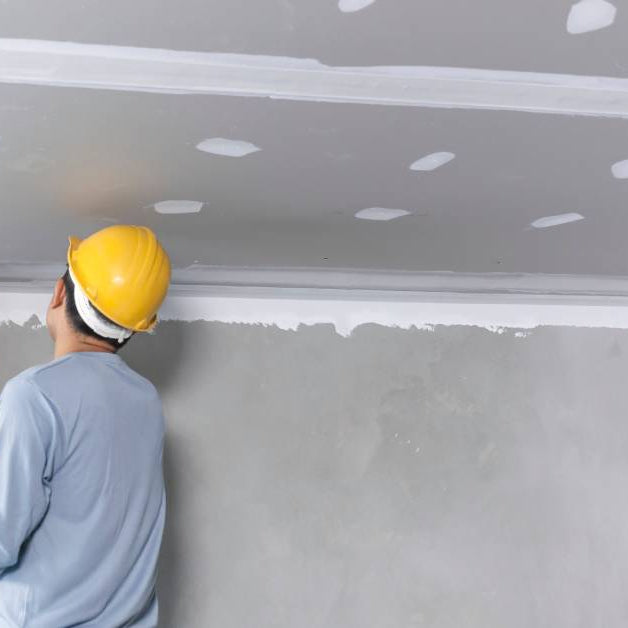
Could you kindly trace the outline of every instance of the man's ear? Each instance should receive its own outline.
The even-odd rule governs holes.
[[[51,309],[55,309],[63,306],[65,302],[66,294],[65,285],[63,279],[60,278],[56,281],[50,305]]]

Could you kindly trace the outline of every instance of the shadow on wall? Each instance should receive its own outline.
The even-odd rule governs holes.
[[[175,613],[176,607],[168,601],[184,597],[184,591],[178,590],[179,583],[185,582],[184,553],[179,542],[181,537],[173,531],[173,520],[178,518],[171,513],[182,512],[181,497],[183,493],[181,487],[186,483],[180,467],[175,464],[175,460],[181,460],[185,453],[177,451],[176,433],[168,429],[164,449],[164,474],[168,501],[166,525],[159,564],[159,574],[165,574],[159,581],[160,616],[159,625],[166,627],[176,625]],[[168,424],[168,410],[166,406],[166,398],[170,390],[176,390],[177,379],[185,362],[185,357],[190,349],[185,340],[191,336],[184,333],[184,325],[176,322],[161,322],[156,334],[137,334],[121,354],[129,366],[147,378],[157,387],[164,402],[164,410]]]
[[[175,381],[186,352],[185,337],[182,326],[174,322],[163,322],[159,324],[157,334],[137,334],[133,337],[128,346],[121,351],[121,356],[130,367],[151,381],[158,389],[162,395],[168,392]]]

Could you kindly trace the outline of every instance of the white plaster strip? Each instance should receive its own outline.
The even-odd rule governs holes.
[[[377,300],[377,294],[364,291],[349,294],[336,291],[309,292],[309,296],[287,293],[285,298],[263,296],[263,292],[258,292],[258,296],[244,296],[237,290],[216,289],[214,295],[186,296],[174,294],[167,299],[160,316],[161,320],[202,321],[276,326],[283,330],[297,330],[300,325],[332,324],[340,335],[348,335],[361,325],[372,323],[388,327],[429,329],[437,325],[453,325],[476,326],[493,331],[501,331],[506,328],[529,330],[541,326],[565,326],[628,329],[628,298],[548,296],[431,294],[417,295],[411,300]],[[14,292],[0,292],[0,321],[22,325],[34,315],[44,322],[49,295],[42,293]]]
[[[309,59],[180,51],[48,41],[0,38],[0,82],[22,84],[181,94],[214,94],[265,97],[306,101],[451,108],[523,111],[578,115],[628,117],[628,79],[491,70],[418,66],[386,67],[331,67]]]

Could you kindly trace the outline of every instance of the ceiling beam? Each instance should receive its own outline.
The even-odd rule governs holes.
[[[590,116],[628,118],[628,79],[494,70],[416,66],[382,67],[332,67],[311,59],[182,51],[52,41],[0,38],[0,83],[174,94],[196,94],[275,98],[300,101],[447,108],[496,110]]]
[[[174,269],[172,275],[172,292],[182,295],[240,295],[287,296],[308,298],[313,295],[319,298],[372,298],[376,300],[416,300],[435,299],[472,300],[534,302],[539,299],[550,303],[553,299],[587,302],[592,299],[616,299],[624,305],[628,302],[628,277],[612,276],[511,273],[481,273],[382,271],[365,269],[299,268],[259,268],[193,265],[189,267]],[[19,292],[47,291],[65,270],[65,264],[10,263],[0,261],[0,291]]]

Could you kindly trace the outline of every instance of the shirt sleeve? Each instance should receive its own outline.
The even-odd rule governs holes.
[[[44,396],[34,384],[27,380],[11,380],[0,395],[0,577],[7,568],[17,563],[22,545],[43,518],[49,503],[49,488],[46,475],[49,467],[48,453],[52,439],[52,411]]]

